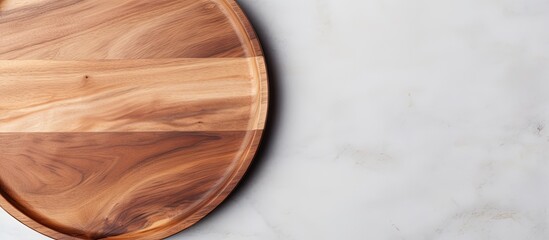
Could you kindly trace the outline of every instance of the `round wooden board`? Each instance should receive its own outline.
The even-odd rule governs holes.
[[[244,14],[233,0],[0,0],[0,206],[20,221],[37,231],[55,239],[162,239],[193,225],[220,204],[240,180],[252,160],[261,137],[267,112],[268,92],[266,70],[259,42]]]

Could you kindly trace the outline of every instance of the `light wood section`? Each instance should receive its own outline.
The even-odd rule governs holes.
[[[222,131],[259,129],[263,122],[253,122],[258,118],[249,118],[266,108],[267,100],[261,92],[260,83],[256,79],[265,75],[264,68],[256,73],[256,64],[263,64],[263,58],[253,58],[189,59],[70,61],[0,60],[0,132],[106,132],[157,131]]]

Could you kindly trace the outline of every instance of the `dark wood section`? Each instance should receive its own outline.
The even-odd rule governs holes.
[[[155,222],[173,222],[182,217],[186,216],[211,197],[213,190],[226,183],[229,176],[227,172],[234,172],[242,156],[241,150],[250,144],[249,132],[149,132],[145,133],[0,133],[0,169],[2,169],[0,177],[0,192],[22,212],[50,228],[65,234],[90,239],[96,239],[115,236],[130,232],[154,229]]]

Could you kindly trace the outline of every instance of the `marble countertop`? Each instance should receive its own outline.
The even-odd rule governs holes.
[[[415,1],[399,0],[239,0],[258,30],[268,56],[274,101],[265,143],[249,174],[228,201],[201,222],[171,239],[199,240],[340,239],[483,239],[549,239],[549,41],[549,2],[544,0],[419,0]],[[0,239],[46,239],[0,211]]]

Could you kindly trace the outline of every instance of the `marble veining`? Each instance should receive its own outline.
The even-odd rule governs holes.
[[[485,240],[549,239],[549,90],[549,2],[541,0],[460,0],[438,1],[375,0],[367,1],[345,0],[239,0],[257,29],[264,45],[272,76],[275,106],[266,143],[251,172],[235,193],[217,210],[198,224],[171,239],[201,240],[212,239],[232,240],[261,239],[386,239],[392,240],[455,239]],[[0,217],[0,239],[46,239],[2,213]]]

